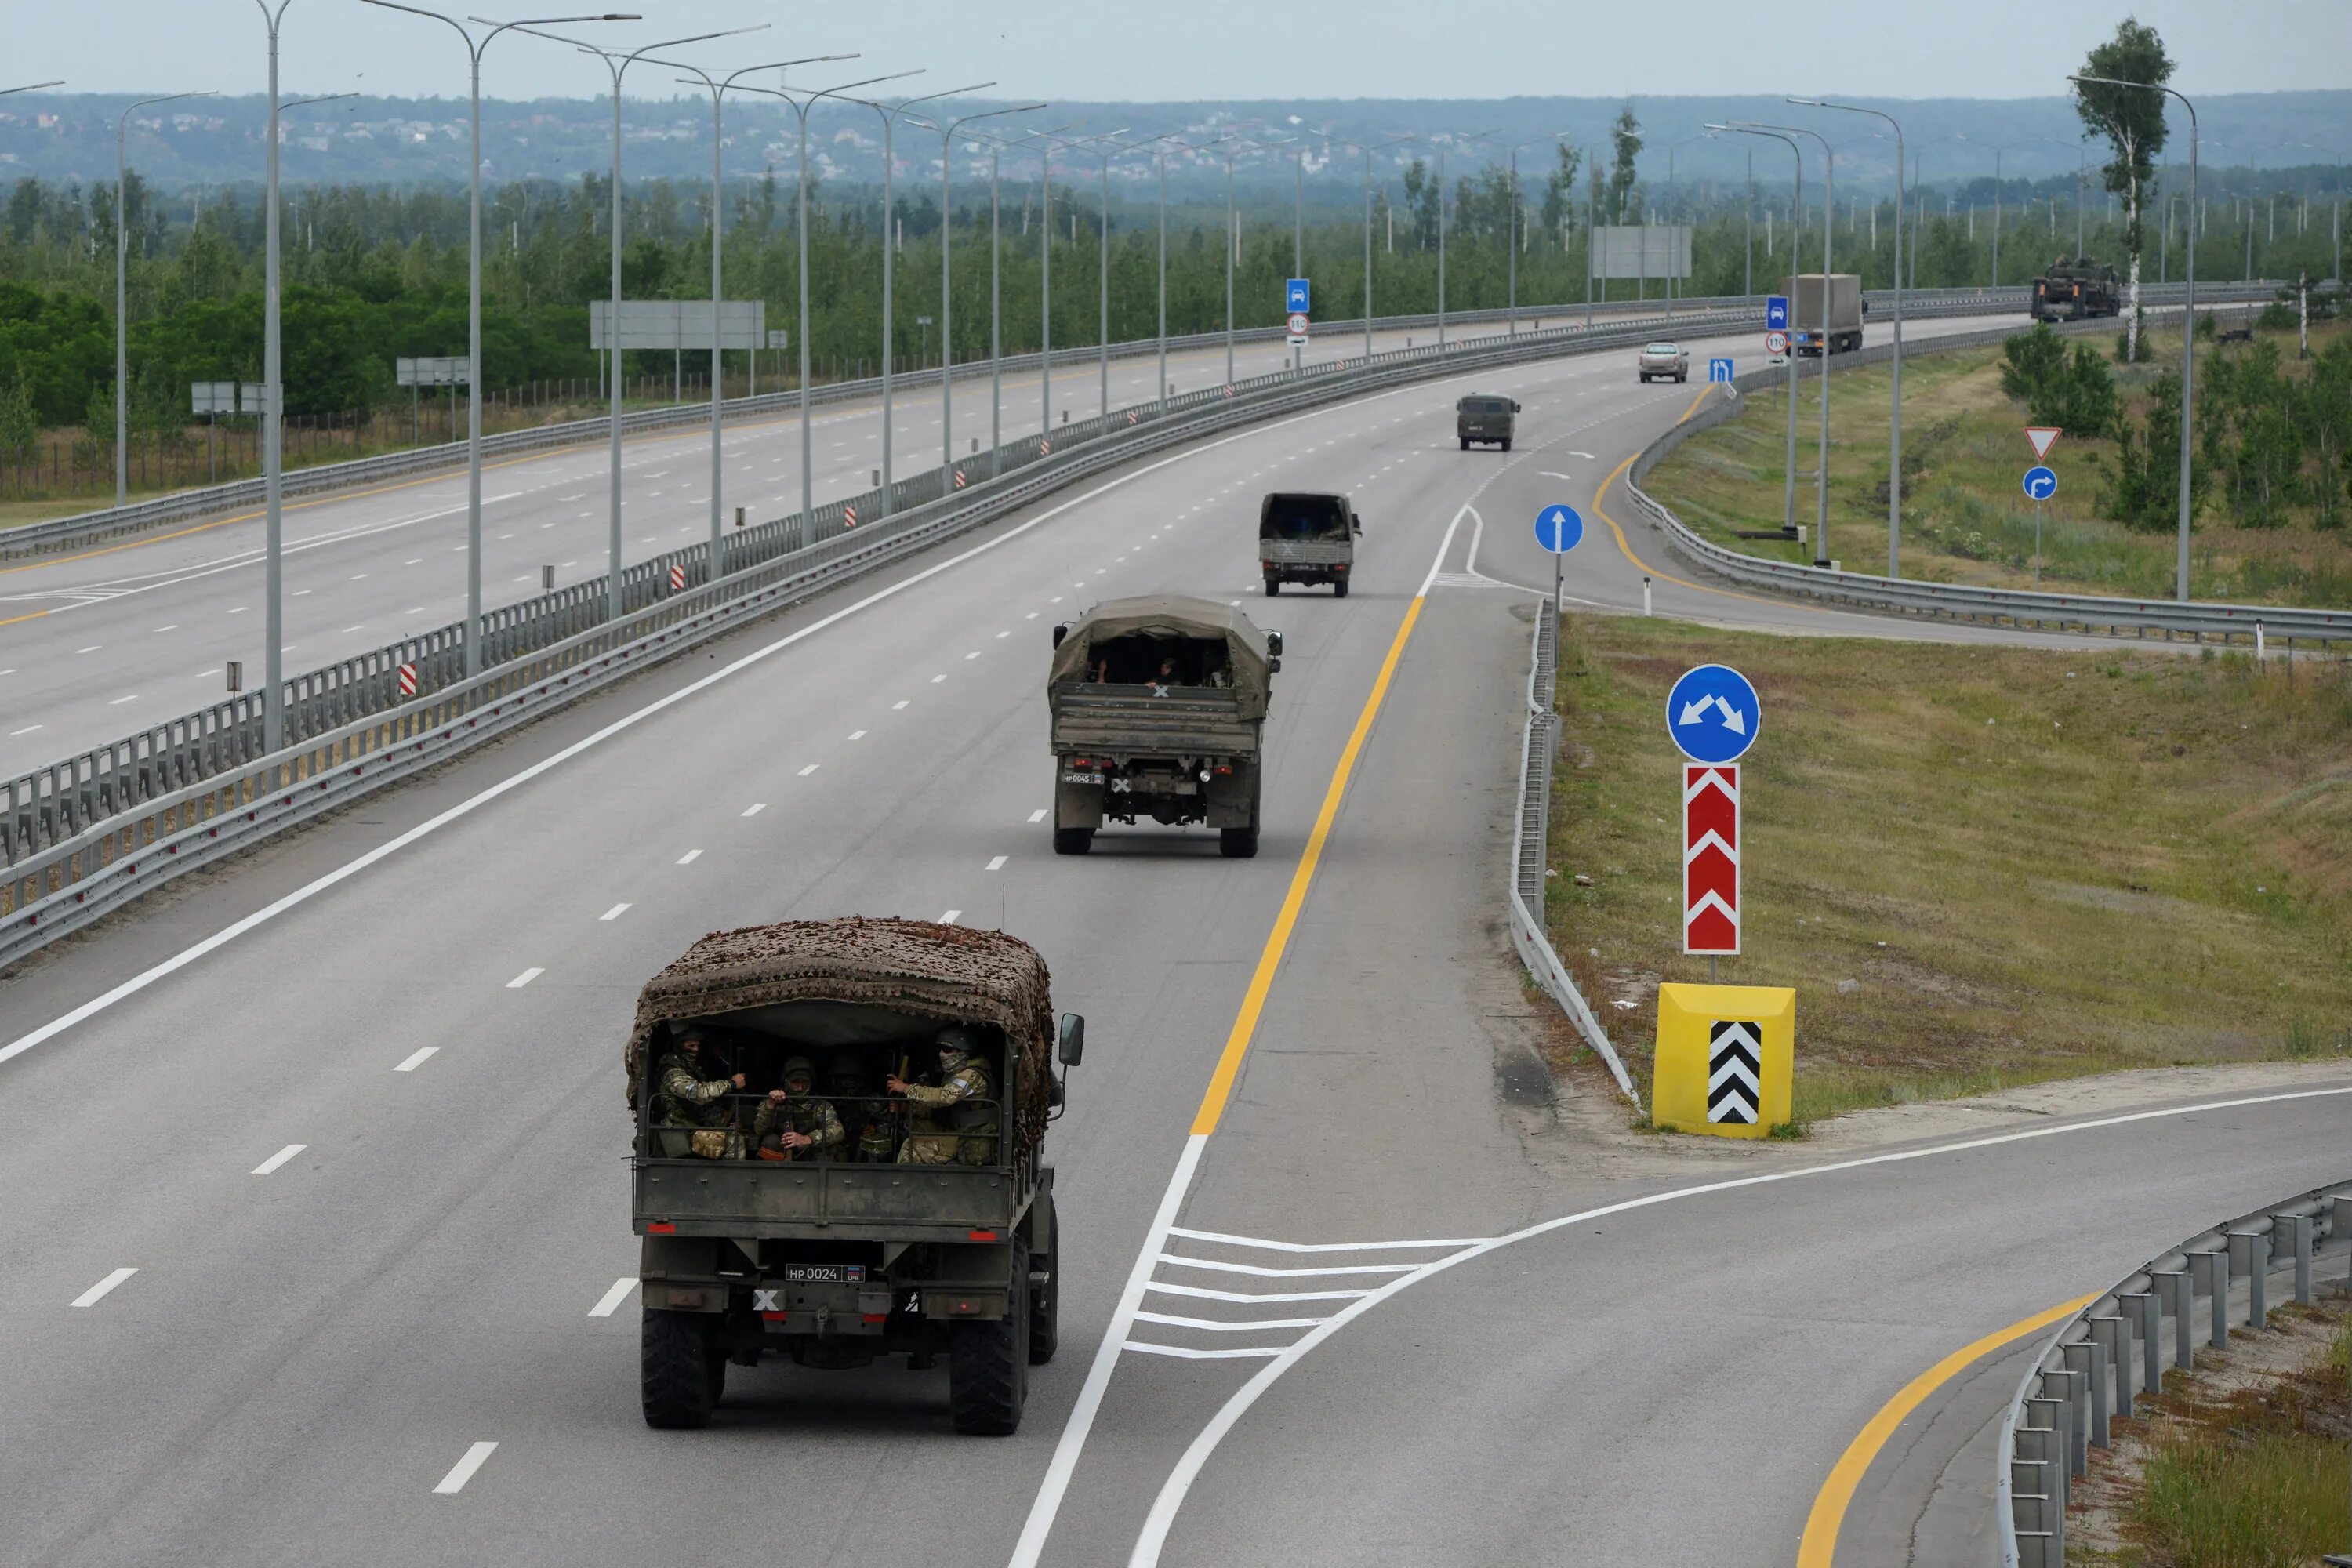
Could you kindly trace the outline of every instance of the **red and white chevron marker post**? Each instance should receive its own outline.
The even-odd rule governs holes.
[[[668,574],[670,585],[673,591],[684,590],[688,577],[682,565],[674,564],[669,569]]]
[[[1740,952],[1740,770],[1737,763],[1685,764],[1683,793],[1683,948],[1687,955],[1738,955]]]
[[[397,682],[399,693],[402,697],[415,697],[417,688],[417,666],[413,662],[404,662],[399,665],[397,672]]]

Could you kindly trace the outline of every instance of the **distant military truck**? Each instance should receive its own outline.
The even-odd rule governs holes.
[[[1330,584],[1336,597],[1347,597],[1354,558],[1355,538],[1362,532],[1362,523],[1347,496],[1325,493],[1272,493],[1263,498],[1259,528],[1259,556],[1266,595],[1276,595],[1283,583]]]
[[[2086,256],[2076,258],[2060,255],[2044,274],[2032,279],[2030,314],[2035,321],[2067,321],[2116,316],[2120,307],[2120,280],[2116,269]]]
[[[1826,289],[1822,274],[1807,274],[1783,279],[1783,289],[1791,301],[1794,352],[1801,357],[1855,351],[1863,347],[1865,310],[1859,276],[1852,274],[1828,274]]]
[[[1065,1100],[1048,1054],[1075,1068],[1083,1054],[1084,1019],[1053,1013],[1045,963],[1029,945],[1000,932],[890,919],[844,919],[748,928],[706,935],[644,986],[623,1056],[634,1135],[633,1222],[641,1240],[643,1417],[657,1428],[704,1426],[722,1395],[727,1368],[781,1354],[807,1368],[854,1368],[901,1352],[919,1367],[945,1353],[952,1425],[965,1433],[1010,1434],[1022,1420],[1029,1365],[1048,1362],[1056,1350],[1060,1237],[1045,1132]]]
[[[1259,840],[1263,725],[1284,642],[1279,632],[1259,630],[1241,611],[1216,601],[1173,595],[1108,600],[1055,629],[1048,695],[1056,782],[1053,832],[1056,854],[1085,854],[1103,821],[1202,824],[1219,830],[1221,853],[1233,858],[1255,857]]]
[[[1474,443],[1491,443],[1508,453],[1515,435],[1515,416],[1522,410],[1518,401],[1501,395],[1472,394],[1457,400],[1457,436],[1462,450],[1468,450]]]

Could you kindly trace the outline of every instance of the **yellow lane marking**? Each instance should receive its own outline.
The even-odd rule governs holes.
[[[44,609],[11,617],[0,619],[0,627],[40,617],[55,613],[53,609]]]
[[[1259,1018],[1310,886],[1354,767],[1426,598],[1417,595],[1411,603],[1337,764],[1308,838],[1191,1131],[1201,1137],[1213,1133],[1253,1038]]]
[[[1911,1381],[1877,1412],[1847,1447],[1819,1490],[1807,1520],[1797,1555],[1798,1568],[1832,1568],[1839,1531],[1847,1508],[1864,1473],[1900,1422],[1945,1383],[1985,1355],[2075,1313],[2097,1297],[2095,1293],[2060,1304],[1997,1331],[1949,1354]]]

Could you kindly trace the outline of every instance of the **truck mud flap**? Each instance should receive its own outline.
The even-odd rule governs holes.
[[[1097,828],[1102,824],[1105,786],[1097,783],[1073,784],[1062,779],[1056,784],[1054,823],[1056,828]]]
[[[1235,763],[1230,774],[1214,775],[1205,787],[1206,826],[1215,828],[1253,826],[1256,821],[1258,766],[1251,763]]]

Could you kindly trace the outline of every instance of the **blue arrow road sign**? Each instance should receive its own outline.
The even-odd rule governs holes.
[[[1741,674],[1728,667],[1709,664],[1689,669],[1676,682],[1667,697],[1666,721],[1670,737],[1688,759],[1706,765],[1736,762],[1753,742],[1760,726],[1760,703],[1753,685]]]
[[[2038,465],[2025,472],[2022,480],[2022,489],[2028,498],[2039,501],[2047,500],[2053,496],[2058,486],[2057,477],[2051,468]]]
[[[1576,510],[1564,505],[1553,504],[1541,509],[1536,517],[1535,531],[1539,547],[1557,555],[1571,550],[1580,542],[1583,530],[1582,520]]]
[[[1310,280],[1303,278],[1287,279],[1286,289],[1286,313],[1310,313]]]
[[[1734,359],[1727,357],[1714,357],[1709,360],[1708,380],[1712,384],[1728,384],[1734,381]]]
[[[1789,300],[1787,297],[1770,295],[1766,301],[1768,330],[1786,330],[1790,324]]]

